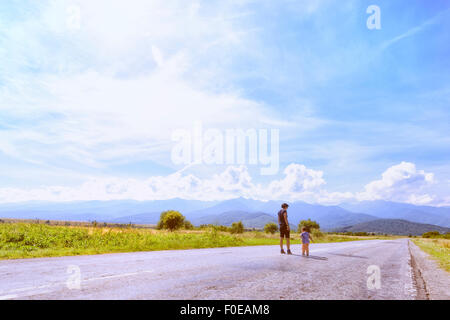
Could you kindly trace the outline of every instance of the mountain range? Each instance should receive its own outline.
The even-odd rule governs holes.
[[[414,222],[438,225],[448,227],[450,227],[450,207],[415,206],[415,205],[403,203],[390,202],[378,200],[379,201],[365,201],[353,203],[348,203],[340,204],[340,207],[353,212],[362,212],[382,218],[389,219],[402,219]]]
[[[233,222],[242,220],[246,228],[261,228],[268,222],[276,222],[281,203],[277,201],[260,201],[249,199],[239,198],[222,201],[204,201],[179,199],[175,198],[167,200],[143,201],[125,200],[103,201],[81,201],[60,203],[42,202],[37,201],[21,203],[0,204],[0,218],[65,220],[72,221],[90,221],[147,224],[156,224],[162,211],[167,210],[178,210],[195,225],[206,224],[214,224],[229,225]],[[338,206],[328,206],[316,204],[309,204],[301,201],[289,203],[288,215],[290,223],[295,226],[302,220],[309,218],[318,222],[323,230],[329,230],[351,226],[380,219],[400,219],[412,222],[436,225],[443,227],[450,227],[450,207],[416,206],[409,204],[381,201],[368,201],[353,203],[345,203]]]
[[[417,236],[430,231],[437,231],[441,233],[450,233],[450,228],[447,228],[434,225],[411,222],[406,220],[398,219],[378,219],[371,221],[362,223],[351,226],[335,229],[332,231],[339,232],[368,232],[380,234],[405,235],[413,235]]]

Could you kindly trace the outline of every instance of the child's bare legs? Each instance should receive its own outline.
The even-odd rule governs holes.
[[[305,255],[306,252],[306,256],[309,256],[309,244],[302,244],[302,255]]]

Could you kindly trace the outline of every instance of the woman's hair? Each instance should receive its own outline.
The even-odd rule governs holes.
[[[287,208],[290,206],[286,203],[283,203],[281,206],[283,209]]]

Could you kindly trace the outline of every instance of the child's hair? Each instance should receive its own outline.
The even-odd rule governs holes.
[[[286,203],[284,203],[280,206],[284,209],[285,209],[289,207],[290,206]]]
[[[309,232],[308,228],[304,226],[302,228],[302,232]]]

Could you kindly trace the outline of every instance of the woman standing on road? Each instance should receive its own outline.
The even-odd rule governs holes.
[[[278,220],[280,231],[280,242],[281,254],[285,254],[285,252],[283,246],[283,239],[286,238],[287,252],[287,254],[292,254],[291,250],[290,249],[290,229],[287,216],[287,211],[288,205],[287,203],[283,203],[281,207],[282,208],[278,213]]]

